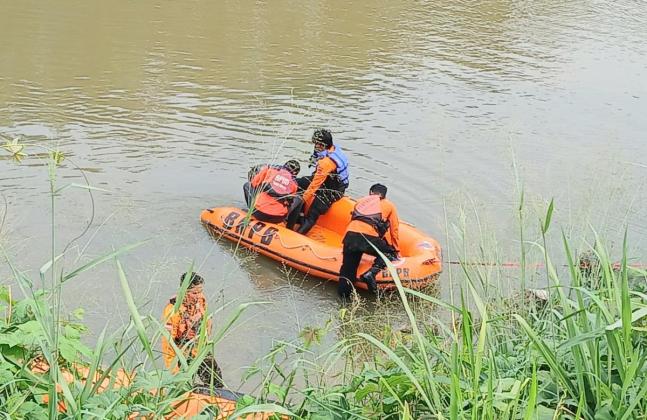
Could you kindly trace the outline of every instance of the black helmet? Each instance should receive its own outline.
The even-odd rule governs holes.
[[[288,160],[283,166],[283,167],[295,176],[299,174],[300,170],[300,165],[298,161],[296,160]]]
[[[311,139],[313,143],[320,143],[324,144],[326,148],[330,148],[333,144],[333,139],[332,135],[330,131],[326,129],[318,129],[314,131]]]
[[[184,272],[180,277],[180,285],[182,285],[186,278],[190,277],[190,282],[188,288],[190,288],[204,284],[204,280],[199,274],[190,272]]]
[[[385,198],[387,193],[387,187],[383,185],[378,183],[379,184],[375,184],[370,187],[369,193],[374,194],[380,195],[383,198]]]

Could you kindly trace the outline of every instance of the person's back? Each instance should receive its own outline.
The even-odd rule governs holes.
[[[375,255],[375,259],[371,268],[361,275],[360,279],[366,283],[371,291],[377,291],[376,276],[386,265],[377,250],[390,260],[397,259],[399,235],[399,219],[395,205],[386,199],[387,188],[380,184],[376,184],[371,187],[368,195],[358,200],[351,215],[351,221],[348,225],[343,240],[343,259],[339,277],[338,292],[341,297],[345,298],[349,296],[352,289],[352,285],[357,279],[357,271],[363,254]],[[389,241],[384,238],[388,235]]]
[[[347,227],[346,232],[354,232],[371,236],[382,237],[396,249],[399,249],[399,217],[395,205],[388,199],[379,197],[379,195],[370,195],[358,200],[356,207],[360,205],[360,200],[371,201],[376,201],[379,206],[379,215],[372,217],[353,216]]]
[[[259,171],[252,176],[249,182],[244,185],[245,198],[254,218],[271,223],[279,223],[286,219],[293,211],[298,187],[295,178],[301,168],[297,161],[291,160],[282,166],[268,165],[261,167]],[[296,204],[300,204],[300,199],[297,199]]]

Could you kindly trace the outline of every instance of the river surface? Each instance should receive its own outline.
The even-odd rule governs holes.
[[[617,245],[628,226],[631,256],[640,260],[646,241],[645,179],[647,172],[647,6],[644,1],[374,1],[370,2],[326,1],[52,2],[0,0],[0,135],[62,150],[67,157],[58,171],[58,185],[85,182],[76,167],[83,169],[92,185],[108,191],[94,191],[94,209],[86,190],[68,189],[57,199],[55,217],[57,253],[92,220],[90,231],[68,248],[65,267],[70,269],[113,249],[149,238],[147,243],[121,258],[138,303],[156,318],[177,286],[179,275],[193,262],[205,279],[211,308],[228,306],[214,315],[219,326],[238,303],[258,301],[272,302],[249,310],[241,322],[221,343],[218,356],[228,383],[237,384],[245,366],[267,352],[275,339],[293,339],[302,327],[322,322],[339,309],[334,287],[300,275],[287,276],[274,262],[234,250],[228,243],[216,243],[199,224],[199,212],[206,207],[244,204],[241,187],[251,164],[297,158],[305,164],[312,148],[308,140],[314,128],[327,126],[352,160],[350,195],[362,196],[373,182],[384,182],[402,217],[440,240],[448,260],[456,259],[460,249],[478,258],[478,245],[497,243],[499,260],[513,259],[519,245],[516,220],[520,182],[525,188],[531,240],[550,199],[555,198],[555,223],[579,241],[592,240],[589,223]],[[37,281],[39,267],[50,258],[51,217],[44,149],[31,145],[22,164],[0,159],[0,189],[9,206],[0,239],[17,266]],[[66,309],[83,306],[92,329],[116,328],[129,318],[113,262],[71,280],[65,287]],[[446,296],[451,279],[448,265],[441,281],[441,296]],[[464,245],[459,241],[462,221],[468,226]],[[9,276],[6,263],[0,266],[3,283]]]

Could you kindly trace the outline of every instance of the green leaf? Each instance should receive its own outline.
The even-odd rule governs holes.
[[[325,332],[320,328],[308,326],[303,329],[300,333],[299,336],[303,341],[307,349],[311,346],[313,342],[320,345],[322,337],[325,335]]]
[[[639,320],[647,316],[647,307],[643,307],[631,313],[630,320],[630,325]],[[623,319],[618,319],[617,321],[607,326],[606,329],[607,331],[611,331],[619,329],[623,327]]]
[[[149,339],[147,337],[145,328],[141,320],[141,316],[136,305],[124,271],[119,261],[116,259],[117,268],[121,287],[129,310],[139,338],[151,361],[155,360]]]
[[[360,388],[356,391],[354,396],[356,401],[361,401],[368,395],[375,392],[379,392],[380,388],[379,387],[376,383],[368,383]]]
[[[74,339],[78,340],[81,336],[82,328],[77,327],[72,324],[68,324],[64,326],[64,335],[66,338],[74,340]]]
[[[396,353],[374,337],[364,333],[358,333],[357,335],[363,338],[385,353],[389,358],[393,362],[404,372],[416,388],[429,407],[433,407],[433,405],[429,399],[424,389],[418,380],[418,379],[404,361]]]
[[[229,417],[230,419],[245,418],[247,414],[258,413],[272,413],[279,414],[296,418],[301,418],[289,410],[276,404],[255,404],[236,411]]]
[[[122,254],[140,246],[149,241],[147,240],[139,242],[125,246],[117,250],[103,256],[96,258],[80,267],[65,275],[62,280],[64,282],[69,280],[75,277],[81,273],[90,269],[104,262],[112,259]]]
[[[72,313],[72,314],[76,319],[81,320],[84,318],[85,310],[82,308],[76,308]]]
[[[67,361],[71,363],[77,361],[77,352],[75,347],[71,341],[61,338],[59,342],[59,351],[62,357]]]
[[[554,206],[554,201],[555,200],[551,199],[545,218],[544,222],[542,226],[542,233],[544,234],[547,232],[551,222]]]
[[[18,410],[18,416],[23,417],[29,419],[39,420],[40,419],[46,419],[48,418],[46,409],[32,401],[23,402]]]
[[[240,398],[237,400],[237,404],[236,404],[238,409],[242,409],[250,406],[254,404],[255,403],[255,399],[250,395],[245,394]]]
[[[0,301],[9,305],[13,302],[11,300],[11,296],[10,287],[7,285],[0,285]]]
[[[69,188],[76,188],[85,189],[91,191],[109,192],[111,191],[105,189],[91,186],[87,184],[70,183],[63,186],[59,188],[53,193],[58,194],[59,194]]]
[[[285,400],[285,399],[287,395],[287,390],[284,388],[280,386],[273,383],[269,383],[268,386],[268,392],[276,396],[281,400]]]
[[[14,377],[14,373],[10,370],[3,366],[0,366],[0,384],[7,384],[12,381],[13,381]]]
[[[16,138],[11,141],[8,140],[2,147],[10,153],[12,157],[16,162],[20,163],[23,158],[28,155],[22,152],[25,146],[19,143],[19,138]]]
[[[511,314],[521,326],[535,346],[558,379],[561,385],[568,393],[571,397],[578,396],[578,391],[571,379],[571,377],[559,360],[557,354],[552,351],[545,341],[540,338],[537,334],[527,323],[522,317],[517,314]]]
[[[50,152],[50,157],[53,161],[56,166],[58,166],[62,163],[65,158],[65,155],[60,151],[57,150],[55,151]]]

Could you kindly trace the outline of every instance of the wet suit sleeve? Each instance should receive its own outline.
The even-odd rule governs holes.
[[[177,315],[173,313],[173,304],[169,304],[165,307],[162,320],[165,323],[165,327],[169,333],[172,339],[174,339],[174,334],[176,334]],[[166,368],[171,368],[174,360],[176,356],[175,352],[173,348],[165,336],[162,336],[162,340],[161,340],[163,357]],[[177,369],[177,365],[176,367],[173,369]]]
[[[389,203],[390,210],[388,218],[390,226],[389,231],[391,239],[391,245],[395,248],[398,253],[399,251],[399,218],[396,207],[391,203]]]
[[[314,199],[315,194],[317,191],[323,184],[328,176],[332,172],[336,169],[336,165],[333,160],[327,157],[319,161],[312,181],[303,195],[303,199],[305,203],[306,214],[309,209]]]
[[[252,187],[257,188],[261,183],[266,181],[265,178],[269,168],[268,166],[263,166],[261,170],[252,178],[251,183]]]

